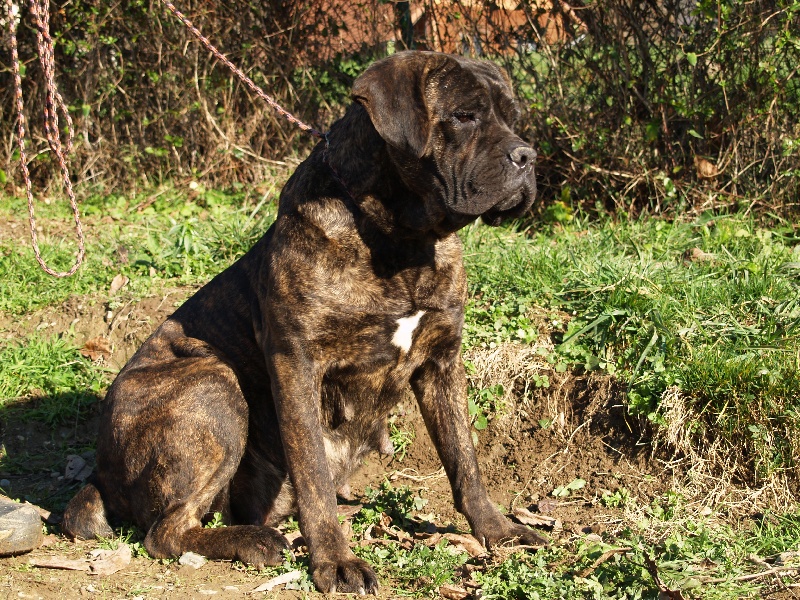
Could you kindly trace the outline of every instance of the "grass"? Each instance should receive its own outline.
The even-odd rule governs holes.
[[[464,335],[466,351],[494,350],[510,343],[532,348],[528,355],[544,366],[530,375],[534,387],[548,387],[553,373],[598,371],[622,381],[627,409],[667,449],[718,460],[715,468],[725,468],[727,455],[736,458],[736,476],[754,486],[780,474],[796,481],[800,439],[800,235],[793,225],[777,220],[768,224],[740,214],[708,214],[689,219],[585,219],[562,210],[549,224],[496,228],[474,225],[463,232],[470,291]],[[655,598],[662,592],[653,576],[653,565],[664,587],[690,597],[720,598],[756,596],[764,591],[767,578],[750,581],[742,577],[796,560],[800,518],[796,512],[766,511],[751,520],[739,522],[690,510],[681,495],[645,500],[621,488],[596,501],[623,517],[603,536],[577,535],[558,539],[551,548],[535,553],[501,552],[490,559],[472,558],[452,543],[410,544],[388,535],[383,542],[361,545],[367,529],[388,523],[395,529],[419,535],[424,499],[407,489],[386,485],[365,491],[363,509],[351,522],[358,551],[400,595],[433,596],[444,583],[466,586],[487,598]],[[13,322],[76,296],[105,298],[112,278],[119,273],[131,278],[125,292],[137,298],[158,294],[167,285],[198,285],[235,260],[264,232],[276,213],[271,192],[234,189],[223,192],[196,188],[167,187],[138,195],[92,195],[82,203],[88,235],[87,262],[74,278],[55,280],[38,270],[28,246],[10,236],[0,237],[0,317]],[[80,356],[70,330],[51,337],[35,331],[14,339],[0,330],[0,416],[7,422],[35,421],[52,427],[84,421],[111,378],[104,368]],[[479,382],[470,389],[470,417],[476,434],[514,407],[515,385]],[[69,242],[53,244],[54,236],[44,235],[45,257],[61,267],[73,256]],[[40,222],[69,222],[64,207],[57,203],[40,206]],[[394,422],[390,433],[401,461],[414,437]],[[9,473],[27,473],[23,457],[0,453],[0,468]],[[264,574],[300,569],[305,573],[296,588],[311,590],[305,557]],[[0,208],[0,219],[19,218],[25,210],[22,200],[12,199]],[[41,459],[34,469],[58,469],[58,452]]]
[[[37,420],[52,426],[77,421],[109,383],[105,371],[79,355],[78,350],[61,337],[44,338],[34,333],[22,343],[8,339],[0,348],[0,408],[14,409],[15,399],[31,396],[34,400],[26,409],[24,419]]]
[[[259,238],[276,215],[275,204],[269,201],[272,187],[261,193],[253,189],[239,187],[223,192],[193,186],[186,189],[168,187],[138,195],[88,195],[81,204],[85,229],[88,233],[86,262],[73,278],[55,279],[45,274],[34,261],[25,226],[17,226],[16,239],[0,237],[0,311],[14,315],[24,314],[43,307],[56,305],[72,295],[83,295],[107,289],[115,275],[120,273],[131,278],[131,290],[142,295],[153,293],[164,282],[180,285],[203,283],[242,254]],[[71,264],[75,253],[69,230],[64,234],[39,236],[43,257],[50,266],[63,268]],[[37,205],[38,223],[70,223],[63,202]],[[3,218],[22,217],[27,213],[23,199],[11,198],[2,212]]]
[[[690,434],[698,443],[705,439],[720,439],[724,448],[744,450],[752,460],[752,476],[759,480],[785,470],[796,471],[800,450],[800,243],[800,236],[791,224],[779,223],[769,228],[741,215],[704,215],[694,220],[669,222],[662,220],[575,222],[518,233],[509,229],[470,228],[464,233],[472,298],[468,311],[466,345],[488,345],[536,337],[530,315],[543,310],[562,315],[552,321],[558,361],[586,371],[606,371],[626,382],[629,409],[660,427],[670,427],[666,398],[678,396],[689,415]]]

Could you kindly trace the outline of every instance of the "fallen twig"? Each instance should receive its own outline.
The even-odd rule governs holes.
[[[616,554],[625,554],[633,549],[629,547],[619,547],[617,548],[612,548],[606,551],[589,566],[576,573],[578,577],[585,578],[592,573],[602,564]]]

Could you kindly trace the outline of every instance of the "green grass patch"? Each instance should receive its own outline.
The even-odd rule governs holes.
[[[266,231],[276,215],[273,187],[260,195],[252,187],[236,186],[226,191],[209,190],[199,186],[184,190],[168,187],[132,195],[88,195],[80,204],[87,238],[85,263],[74,276],[58,279],[45,274],[36,263],[27,234],[27,221],[13,237],[0,240],[0,311],[20,315],[47,306],[56,305],[72,295],[82,295],[107,290],[114,276],[120,273],[130,278],[129,290],[134,294],[146,295],[166,282],[176,285],[204,283],[239,257]],[[43,257],[50,267],[67,268],[74,258],[75,248],[71,230],[65,226],[72,222],[67,206],[62,202],[37,204],[37,222],[45,227],[45,233],[39,236]],[[18,197],[3,202],[0,218],[23,218],[26,214],[25,202]],[[65,231],[56,236],[46,234],[48,228],[55,224]]]
[[[365,491],[364,505],[353,519],[353,527],[356,532],[362,532],[370,526],[380,524],[382,514],[386,515],[397,526],[403,528],[410,528],[412,515],[423,508],[427,502],[424,498],[414,493],[406,486],[393,487],[388,481],[384,481],[376,490],[368,486]]]
[[[800,236],[791,225],[780,223],[769,229],[742,215],[706,215],[689,222],[658,220],[583,222],[579,219],[539,231],[515,231],[511,229],[468,228],[464,233],[471,294],[465,338],[466,345],[488,345],[534,337],[529,316],[535,306],[564,315],[552,322],[559,360],[586,371],[603,370],[617,375],[627,383],[630,409],[659,425],[667,425],[662,399],[669,388],[679,390],[695,417],[690,425],[698,440],[721,435],[733,447],[744,448],[763,477],[781,469],[795,469],[800,455],[800,368]]]
[[[50,425],[56,425],[74,422],[95,402],[108,382],[107,373],[80,355],[77,348],[61,337],[46,338],[33,334],[23,341],[6,340],[0,347],[0,409],[21,412],[25,420],[38,420]],[[14,400],[27,397],[24,403]]]

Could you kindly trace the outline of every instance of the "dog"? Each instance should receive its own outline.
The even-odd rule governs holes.
[[[104,401],[98,440],[96,476],[68,504],[62,521],[65,535],[85,539],[113,534],[108,521],[125,520],[146,530],[145,547],[152,557],[176,557],[189,550],[213,559],[235,559],[257,566],[281,563],[288,542],[274,527],[289,514],[296,514],[309,551],[311,576],[319,591],[375,593],[379,585],[373,569],[351,551],[337,520],[336,492],[369,451],[391,451],[386,425],[390,411],[410,386],[450,481],[456,508],[465,515],[477,539],[487,547],[507,541],[539,546],[545,541],[530,528],[513,523],[494,506],[481,480],[468,419],[465,371],[460,352],[467,287],[458,230],[479,218],[491,226],[526,213],[535,198],[535,150],[512,131],[519,114],[507,75],[493,63],[437,53],[412,51],[395,54],[372,64],[353,84],[353,103],[285,184],[276,221],[250,251],[197,292],[152,334],[115,378]],[[220,511],[228,528],[203,528],[203,518]]]

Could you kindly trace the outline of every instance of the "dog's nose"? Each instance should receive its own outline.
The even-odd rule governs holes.
[[[508,156],[512,163],[521,169],[524,168],[533,163],[537,155],[536,151],[531,147],[524,145],[520,145],[515,147],[509,152]]]

